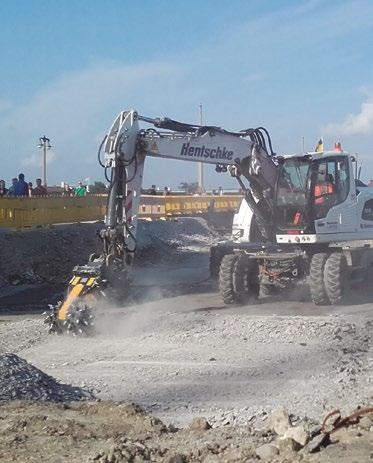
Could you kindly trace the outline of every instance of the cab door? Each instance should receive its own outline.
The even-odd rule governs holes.
[[[330,157],[326,157],[316,161],[317,165],[317,171],[313,182],[313,193],[312,197],[315,222],[315,230],[317,234],[331,233],[335,234],[344,233],[351,233],[357,231],[357,199],[356,190],[352,173],[352,167],[348,156],[340,155]]]

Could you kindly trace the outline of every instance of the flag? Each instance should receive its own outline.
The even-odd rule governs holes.
[[[315,148],[315,152],[323,152],[324,150],[323,140],[321,137],[317,144]]]

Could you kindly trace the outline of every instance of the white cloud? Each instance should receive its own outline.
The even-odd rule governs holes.
[[[334,135],[348,135],[369,134],[373,133],[373,98],[369,98],[369,99],[361,104],[361,108],[359,113],[355,114],[348,114],[345,118],[341,123],[331,123],[327,125],[325,129],[325,133]]]
[[[168,81],[180,69],[166,63],[150,63],[135,65],[123,65],[110,62],[93,66],[77,71],[62,74],[58,79],[36,92],[28,101],[16,107],[0,100],[0,110],[3,109],[0,121],[0,152],[6,159],[10,177],[21,165],[28,168],[28,177],[40,175],[41,155],[37,145],[40,136],[46,134],[59,152],[58,160],[49,171],[51,177],[58,182],[62,178],[73,179],[82,175],[87,166],[83,167],[87,158],[96,159],[97,148],[105,132],[118,112],[125,109],[129,109],[140,100],[144,102],[144,94],[150,96],[156,93],[157,86],[163,90]],[[56,160],[55,154],[50,151],[48,155],[48,163]]]

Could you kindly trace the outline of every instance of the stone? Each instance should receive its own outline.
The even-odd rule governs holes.
[[[296,442],[303,447],[306,445],[309,439],[309,435],[305,429],[302,425],[298,425],[300,426],[291,427],[287,429],[283,435],[284,438],[290,438],[294,440]]]
[[[299,451],[301,447],[299,443],[297,443],[294,439],[290,438],[280,438],[276,443],[277,446],[281,454],[286,453]]]
[[[358,426],[359,424],[359,427],[365,430],[369,431],[373,423],[369,416],[363,416],[359,421]]]
[[[276,446],[275,446],[271,444],[264,444],[256,449],[256,455],[262,460],[266,461],[270,461],[276,456],[279,454],[279,451]]]
[[[286,408],[281,407],[273,411],[269,416],[267,420],[267,424],[269,429],[277,434],[281,436],[285,434],[285,433],[291,426],[289,416],[285,409]]]
[[[330,439],[331,443],[351,444],[355,442],[360,436],[361,438],[361,434],[357,429],[349,428],[341,428],[339,429],[338,429],[334,432],[330,434]]]
[[[325,434],[323,433],[317,435],[309,441],[307,445],[304,447],[303,451],[306,453],[314,453],[319,451],[322,447],[326,447],[330,442],[329,434]]]
[[[184,455],[182,454],[176,454],[168,459],[168,463],[185,463],[187,461]]]
[[[190,430],[194,430],[203,431],[209,430],[211,427],[211,426],[205,417],[197,417],[193,419],[189,427]]]

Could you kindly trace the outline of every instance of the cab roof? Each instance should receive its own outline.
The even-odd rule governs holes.
[[[286,159],[291,158],[298,158],[309,157],[312,159],[318,159],[331,157],[340,156],[338,155],[350,156],[350,153],[349,153],[345,151],[341,151],[329,150],[331,151],[315,152],[310,152],[294,154],[280,156]]]

